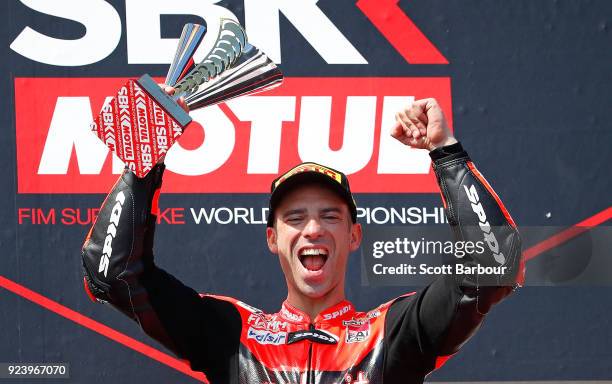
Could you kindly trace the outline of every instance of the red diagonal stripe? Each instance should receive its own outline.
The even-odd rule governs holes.
[[[398,5],[398,0],[359,0],[356,5],[392,45],[404,58],[409,64],[448,64],[447,60],[406,14],[402,10]]]
[[[548,250],[562,244],[586,231],[611,219],[612,217],[612,207],[608,207],[608,208],[594,215],[559,233],[554,235],[539,243],[538,243],[523,251],[525,262]]]
[[[203,382],[207,382],[204,374],[192,371],[187,363],[171,356],[96,321],[54,301],[15,282],[5,277],[0,275],[0,286],[12,292],[78,324],[138,352],[174,369]]]

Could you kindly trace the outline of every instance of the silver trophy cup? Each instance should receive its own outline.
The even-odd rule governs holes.
[[[252,94],[273,88],[281,84],[283,76],[280,70],[264,53],[254,46],[248,43],[246,33],[238,23],[230,19],[222,19],[218,31],[206,31],[203,26],[195,24],[185,24],[177,50],[166,79],[166,84],[176,88],[175,98],[184,97],[190,110],[201,108],[226,101],[239,96]],[[204,53],[204,58],[199,64],[195,64],[193,58],[196,54],[203,55],[198,50],[202,48],[204,33],[210,34],[215,32],[216,40],[214,45],[209,51]]]

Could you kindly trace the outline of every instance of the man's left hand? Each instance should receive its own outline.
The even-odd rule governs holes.
[[[396,114],[396,123],[391,131],[391,135],[404,144],[413,148],[433,150],[439,147],[456,143],[457,141],[453,136],[449,128],[441,108],[434,98],[415,100],[411,106],[403,109]]]

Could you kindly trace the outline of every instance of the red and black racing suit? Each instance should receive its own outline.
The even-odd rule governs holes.
[[[472,163],[459,143],[431,151],[435,172],[442,194],[448,220],[458,241],[487,241],[487,252],[465,256],[462,261],[466,265],[499,266],[501,261],[507,273],[494,279],[473,275],[443,275],[420,292],[404,295],[367,312],[357,312],[349,301],[339,303],[321,313],[314,319],[285,302],[278,313],[266,314],[235,299],[210,295],[201,295],[155,265],[152,251],[159,190],[164,169],[160,164],[144,179],[138,179],[130,172],[124,172],[104,202],[98,217],[84,244],[83,257],[86,289],[93,299],[110,304],[137,322],[147,334],[161,342],[180,357],[188,360],[193,369],[204,372],[211,383],[421,383],[427,374],[441,365],[450,355],[454,354],[479,327],[490,308],[512,292],[520,284],[523,274],[520,239],[514,223],[498,197]]]

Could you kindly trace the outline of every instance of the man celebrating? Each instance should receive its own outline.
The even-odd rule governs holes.
[[[346,176],[339,171],[314,163],[301,163],[272,182],[266,237],[270,251],[278,255],[287,285],[287,298],[277,313],[267,314],[233,298],[199,294],[154,264],[152,251],[158,199],[164,165],[159,165],[142,180],[127,171],[123,173],[106,199],[83,247],[85,287],[92,299],[109,303],[139,323],[145,332],[188,361],[193,369],[204,372],[212,383],[422,383],[427,374],[440,366],[465,343],[477,329],[492,306],[508,295],[523,281],[520,239],[514,223],[498,197],[451,134],[441,109],[434,99],[424,99],[398,113],[391,135],[409,147],[429,150],[442,195],[447,217],[458,241],[484,241],[487,246],[484,253],[465,256],[460,262],[469,266],[506,266],[504,276],[443,275],[419,293],[408,293],[367,312],[358,312],[345,297],[345,273],[348,255],[360,247],[362,228],[356,221],[356,208]]]

